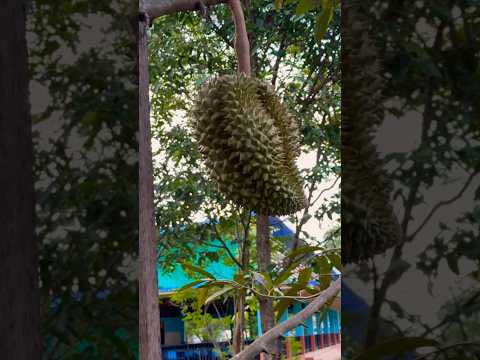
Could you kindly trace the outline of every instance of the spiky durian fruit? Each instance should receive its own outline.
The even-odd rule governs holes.
[[[300,143],[297,123],[275,93],[272,87],[258,79],[239,74],[217,77],[207,83],[200,91],[193,108],[193,122],[194,136],[197,141],[211,175],[218,185],[220,191],[230,200],[259,214],[278,215],[292,214],[305,206],[302,178],[294,162],[300,153]]]
[[[361,11],[362,1],[351,1],[343,4],[342,11],[342,82],[342,239],[342,261],[346,263],[363,261],[400,243],[404,238],[390,202],[392,184],[384,169],[384,163],[379,157],[373,141],[373,133],[384,118],[384,113],[382,91],[384,84],[380,74],[381,68],[376,47],[367,28],[365,18]]]

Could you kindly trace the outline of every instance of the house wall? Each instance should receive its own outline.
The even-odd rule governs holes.
[[[305,326],[299,326],[284,334],[286,336],[292,336],[297,337],[330,334],[338,334],[341,332],[340,315],[339,311],[335,309],[328,309],[328,311],[316,313],[305,322]],[[306,305],[299,303],[295,303],[280,317],[280,322],[287,321],[288,317],[301,311]],[[257,321],[260,335],[262,332],[260,318],[260,312],[257,310]]]
[[[161,317],[161,321],[164,327],[164,345],[179,345],[185,343],[185,338],[184,334],[185,332],[184,323],[181,317]]]

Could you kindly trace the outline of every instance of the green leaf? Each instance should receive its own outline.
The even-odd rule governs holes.
[[[205,300],[205,304],[207,304],[211,302],[221,296],[227,293],[233,289],[234,288],[230,286],[226,286],[226,287],[217,291],[211,295]]]
[[[331,254],[329,254],[328,257],[330,261],[336,269],[337,268],[340,272],[342,268],[342,266],[341,259],[339,255],[335,253]]]
[[[181,292],[191,288],[195,286],[204,282],[208,281],[210,279],[199,279],[201,280],[196,280],[190,283],[185,285],[178,289],[178,292]]]
[[[284,283],[291,275],[293,271],[294,270],[301,264],[304,262],[301,260],[296,262],[295,262],[291,265],[284,271],[279,274],[277,278],[273,280],[273,284],[274,286],[278,286]]]
[[[301,288],[305,287],[311,279],[312,269],[310,267],[302,269],[299,275],[298,282],[297,284],[302,286]]]
[[[321,285],[321,290],[325,289],[330,285],[332,278],[330,275],[332,270],[333,264],[330,260],[329,262],[327,255],[323,255],[318,257],[315,261],[313,265],[313,268],[316,273],[320,275],[319,277],[319,281]]]
[[[437,341],[430,339],[418,337],[404,337],[406,338],[393,339],[380,343],[366,350],[358,356],[353,359],[356,360],[380,360],[383,356],[390,355],[398,355],[403,353],[407,351],[411,351],[418,348],[425,347],[436,347],[440,345]]]
[[[283,0],[274,0],[274,6],[277,11],[281,9],[283,5]]]
[[[263,285],[264,288],[269,291],[270,290],[271,290],[273,286],[272,281],[268,275],[263,273],[256,272],[252,272],[254,279]]]
[[[283,298],[278,302],[274,308],[277,318],[278,321],[281,317],[292,303],[293,303],[294,300],[289,298]],[[287,297],[289,295],[288,291],[287,293]]]
[[[315,5],[314,1],[310,0],[300,0],[297,5],[296,7],[295,14],[299,16],[300,15],[302,15],[309,11],[313,9]]]
[[[211,279],[216,279],[214,275],[201,268],[191,264],[184,262],[181,266],[187,269],[198,273],[205,276],[206,278]]]
[[[315,38],[319,43],[322,38],[323,39],[326,33],[334,14],[334,0],[324,0],[322,6],[322,12],[318,15],[317,15],[315,27]]]
[[[244,285],[248,284],[250,280],[245,276],[245,274],[238,273],[234,275],[234,281],[242,285]]]
[[[328,259],[326,255],[318,256],[315,260],[314,267],[316,272],[320,274],[328,274],[330,273],[332,269],[332,265],[330,261]]]
[[[312,253],[316,252],[314,251],[322,250],[322,247],[316,246],[303,246],[291,252],[288,256],[288,258],[295,258],[300,255]]]
[[[285,294],[287,296],[294,296],[298,294],[298,292],[306,287],[311,278],[312,268],[304,268],[300,273],[298,278],[298,282],[293,285]],[[278,320],[292,303],[293,303],[294,299],[288,298],[284,298],[279,301],[276,305],[274,309],[277,315]]]

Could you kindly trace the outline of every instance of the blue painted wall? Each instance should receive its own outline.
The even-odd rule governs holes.
[[[306,326],[299,326],[289,332],[284,334],[286,336],[298,336],[296,337],[333,333],[341,333],[341,323],[340,325],[341,318],[338,310],[329,309],[322,313],[318,313],[310,318],[305,322]],[[293,306],[281,316],[280,321],[281,322],[287,321],[288,317],[301,311],[306,306],[303,304],[298,302],[293,304]],[[257,324],[260,335],[262,332],[260,317],[260,313],[257,309]]]

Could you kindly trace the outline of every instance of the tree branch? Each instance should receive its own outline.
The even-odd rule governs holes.
[[[337,279],[324,291],[301,311],[288,319],[284,322],[277,325],[256,339],[253,343],[248,346],[241,352],[233,357],[232,360],[251,360],[259,353],[268,349],[273,341],[283,336],[283,334],[305,322],[310,317],[317,312],[331,299],[339,293],[341,286],[341,279]]]
[[[228,2],[228,0],[161,0],[146,0],[145,3],[145,10],[144,10],[149,17],[151,21],[161,16],[173,14],[178,12],[193,11],[198,11],[203,9],[201,8],[207,6],[212,6]]]
[[[218,240],[222,245],[223,247],[227,252],[227,253],[231,260],[233,260],[240,269],[244,269],[242,265],[234,255],[229,248],[225,242],[222,238],[215,224],[213,224],[213,228],[216,234],[216,236]]]
[[[322,190],[315,200],[310,204],[313,205],[320,199],[320,198],[324,193],[332,189],[336,184],[340,178],[340,176],[337,176],[334,182],[328,187]]]
[[[474,178],[478,173],[477,171],[471,174],[458,194],[448,200],[441,201],[434,206],[430,212],[426,217],[418,228],[412,234],[407,237],[409,241],[413,240],[418,233],[422,230],[435,213],[437,211],[442,207],[450,204],[454,202],[460,198],[465,192],[468,187]]]
[[[252,75],[251,74],[250,53],[250,48],[243,11],[240,0],[229,0],[228,4],[231,10],[234,23],[235,27],[235,40],[234,44],[238,63],[238,72],[243,73],[248,76]]]
[[[205,17],[207,21],[207,22],[212,28],[216,34],[222,38],[222,39],[229,47],[234,48],[234,45],[230,38],[227,35],[225,31],[221,27],[217,25],[211,16],[209,12],[207,12]]]
[[[271,83],[275,89],[279,69],[281,61],[284,55],[286,46],[286,42],[287,38],[286,33],[284,33],[277,53],[276,61],[273,68],[273,74]]]

